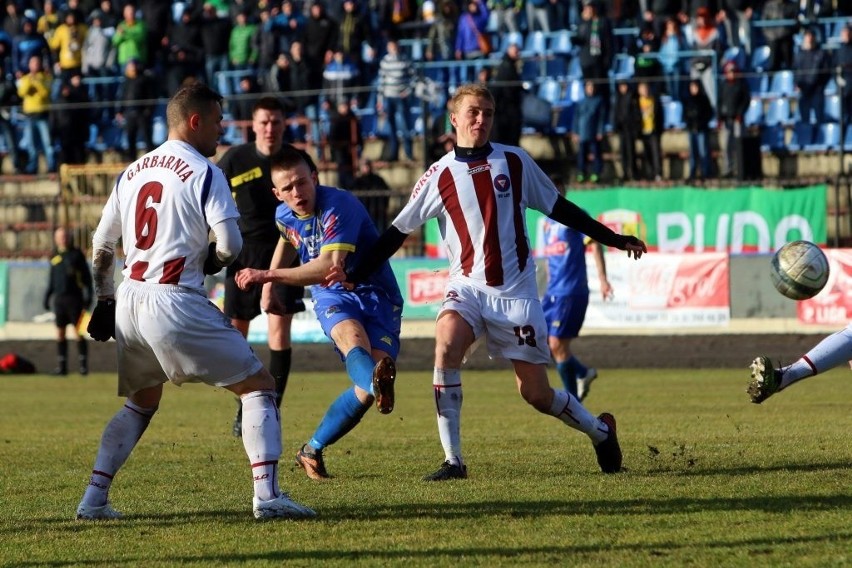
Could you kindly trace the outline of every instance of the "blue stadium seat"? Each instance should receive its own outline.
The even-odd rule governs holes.
[[[828,81],[823,91],[826,96],[837,95],[838,91],[836,80],[832,76]]]
[[[575,107],[574,105],[565,105],[560,109],[554,129],[555,133],[564,135],[572,131],[573,125],[573,119]],[[849,132],[852,132],[851,128]]]
[[[732,61],[736,64],[739,70],[746,70],[746,58],[745,51],[738,47],[730,47],[725,50],[722,56],[720,63],[720,69],[726,63]]]
[[[841,106],[840,96],[836,94],[825,97],[824,116],[824,120],[831,122],[840,122]]]
[[[768,93],[766,94],[773,96],[784,96],[788,97],[797,95],[795,87],[794,76],[793,72],[789,70],[783,70],[781,71],[777,71],[772,77]]]
[[[570,31],[563,29],[551,35],[550,43],[548,48],[551,53],[561,55],[570,55],[572,51],[572,45]]]
[[[156,147],[160,145],[167,139],[167,129],[165,119],[161,116],[154,116],[152,126],[152,141]]]
[[[577,79],[569,82],[567,89],[567,99],[572,103],[576,103],[584,99],[585,95],[583,83],[581,79]]]
[[[838,149],[840,144],[840,133],[839,124],[835,123],[826,123],[819,126],[816,131],[814,139],[812,143],[805,146],[805,151],[812,151],[821,152]]]
[[[757,73],[763,73],[767,68],[771,54],[771,48],[767,45],[757,47],[753,50],[751,58],[751,70]]]
[[[559,104],[562,100],[562,83],[552,78],[547,78],[538,86],[538,96],[546,100],[552,104],[555,105]]]
[[[787,125],[792,123],[792,119],[789,99],[783,97],[770,100],[768,104],[764,120],[764,124],[768,126],[783,125]]]
[[[622,54],[617,54],[614,61],[613,68],[610,73],[610,76],[617,80],[622,79],[628,79],[633,77],[635,72],[635,57]]]
[[[763,120],[763,100],[759,97],[752,97],[748,109],[745,114],[744,119],[744,123],[746,127],[757,126],[761,124]]]
[[[565,77],[568,73],[568,64],[565,56],[558,54],[550,55],[546,60],[546,67],[545,72],[548,77],[560,78]]]
[[[532,32],[527,35],[525,42],[523,46],[523,51],[532,56],[541,56],[545,54],[547,50],[547,37],[543,31],[538,30]]]
[[[664,113],[664,129],[682,129],[686,126],[683,121],[683,109],[681,101],[672,100],[667,102],[663,105]]]
[[[500,46],[500,50],[504,52],[509,45],[514,44],[518,45],[522,50],[524,46],[524,40],[523,36],[521,32],[510,32],[505,34],[502,41]]]
[[[775,125],[766,125],[761,130],[761,150],[765,152],[772,151],[779,151],[786,148],[784,137],[785,133],[783,126],[777,124]]]
[[[378,119],[377,114],[374,108],[366,108],[353,111],[359,120],[360,128],[362,137],[366,139],[377,137],[378,124]]]
[[[582,78],[582,70],[580,64],[579,57],[574,57],[569,61],[568,71],[567,75],[569,79],[574,79],[574,80]]]
[[[816,134],[816,130],[815,125],[803,122],[799,122],[794,125],[792,138],[788,147],[793,150],[800,150],[804,149],[815,142]]]
[[[847,124],[845,128],[846,128],[845,135],[843,139],[843,146],[845,150],[852,150],[852,124]]]

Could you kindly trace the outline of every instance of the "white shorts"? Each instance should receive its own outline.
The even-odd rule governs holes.
[[[118,288],[116,310],[116,337],[118,357],[119,396],[129,396],[138,391],[170,381],[177,385],[187,382],[201,382],[214,386],[223,387],[238,383],[264,368],[241,333],[232,326],[228,318],[201,293],[177,286],[154,285],[125,280]]]
[[[450,282],[447,287],[445,297],[437,317],[446,311],[455,311],[471,325],[476,339],[475,347],[484,333],[489,356],[493,359],[500,357],[507,359],[546,364],[550,363],[550,352],[547,342],[547,333],[548,329],[540,301],[536,299],[502,298],[489,295],[470,286],[455,282]]]

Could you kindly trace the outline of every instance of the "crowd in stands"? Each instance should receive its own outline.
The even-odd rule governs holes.
[[[366,137],[383,134],[387,139],[383,160],[413,160],[412,134],[432,135],[435,152],[442,152],[452,135],[443,124],[448,93],[460,82],[483,79],[492,85],[498,105],[495,141],[517,144],[525,127],[575,136],[579,180],[598,181],[607,133],[618,135],[625,178],[661,179],[661,133],[678,127],[689,132],[691,177],[732,174],[738,141],[750,127],[761,127],[764,149],[807,148],[823,139],[823,125],[852,115],[852,87],[841,91],[838,73],[852,86],[852,46],[845,18],[852,15],[852,2],[822,0],[140,0],[6,0],[0,31],[0,153],[13,161],[4,171],[36,173],[41,155],[49,172],[60,163],[83,163],[89,151],[106,145],[121,150],[128,161],[163,138],[163,102],[185,81],[205,81],[226,95],[229,119],[248,120],[254,98],[266,93],[280,94],[293,118],[306,118],[288,131],[290,141],[323,140],[341,173],[357,172],[357,148]],[[718,127],[728,141],[719,173],[710,166],[709,132]],[[534,121],[535,102],[528,95],[548,102],[542,121]],[[779,129],[795,123],[794,141],[790,142]],[[769,119],[777,98],[789,104]],[[637,156],[634,144],[641,139],[643,154]]]

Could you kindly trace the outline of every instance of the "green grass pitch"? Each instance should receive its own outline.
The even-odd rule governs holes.
[[[256,522],[251,515],[251,478],[241,442],[229,433],[236,403],[228,392],[199,385],[168,386],[159,412],[113,485],[111,502],[128,517],[120,521],[89,523],[73,521],[73,513],[87,482],[103,426],[119,406],[114,376],[98,374],[88,377],[0,376],[0,566],[389,566],[678,566],[851,565],[852,557],[852,381],[846,368],[803,382],[757,406],[749,403],[745,391],[748,369],[739,370],[602,370],[586,403],[591,412],[611,411],[617,418],[626,471],[616,475],[600,474],[589,439],[552,418],[537,413],[518,397],[510,371],[466,372],[462,432],[469,480],[430,484],[419,480],[444,460],[436,431],[430,373],[400,371],[395,412],[385,417],[372,409],[352,433],[326,451],[326,464],[334,478],[324,483],[311,482],[291,462],[296,451],[312,432],[330,402],[348,383],[344,374],[292,373],[283,411],[282,486],[297,500],[318,510],[317,520]]]

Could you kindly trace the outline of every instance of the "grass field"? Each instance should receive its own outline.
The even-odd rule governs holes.
[[[600,474],[588,438],[524,405],[508,372],[466,372],[463,438],[469,480],[427,484],[419,478],[437,468],[443,458],[435,426],[430,373],[403,373],[398,382],[396,410],[388,417],[371,410],[360,426],[325,454],[332,480],[313,483],[290,464],[295,451],[308,438],[331,399],[348,384],[344,376],[294,373],[285,403],[281,485],[297,500],[318,510],[317,520],[256,522],[250,512],[251,480],[241,442],[229,434],[235,404],[229,392],[197,385],[167,388],[160,411],[113,485],[111,501],[128,516],[120,521],[85,523],[71,520],[90,472],[102,428],[119,406],[112,375],[96,375],[86,378],[0,377],[0,566],[222,566],[226,565],[417,566],[666,566],[839,566],[852,564],[852,386],[848,368],[809,380],[755,407],[744,393],[747,370],[603,370],[586,403],[592,412],[611,411],[616,415],[627,471],[613,476]]]

